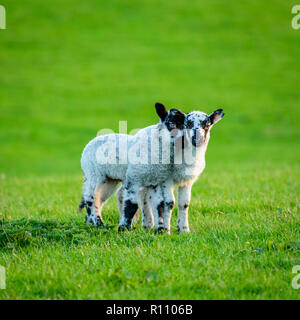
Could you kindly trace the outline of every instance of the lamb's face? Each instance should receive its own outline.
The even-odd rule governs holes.
[[[208,141],[209,137],[209,132],[212,126],[224,116],[223,109],[219,109],[208,115],[199,111],[193,111],[187,114],[185,118],[185,127],[187,135],[189,139],[194,147],[199,147]]]
[[[184,131],[184,125],[186,114],[177,109],[172,109],[168,111],[166,109],[164,105],[160,103],[156,103],[155,105],[156,111],[159,116],[161,120],[161,122],[168,133],[168,134],[176,140],[183,137]]]
[[[189,140],[194,147],[199,147],[205,143],[207,143],[209,138],[209,132],[212,126],[222,118],[224,114],[222,109],[218,109],[209,115],[199,111],[193,111],[187,114],[184,113],[177,109],[172,109],[169,111],[167,111],[164,105],[160,103],[156,103],[155,107],[157,113],[160,117],[161,121],[175,139],[175,145],[177,141],[182,142],[182,146],[185,147],[184,136]]]
[[[178,130],[184,129],[185,115],[184,113],[177,109],[171,109],[168,113],[166,117],[163,122],[166,126],[169,131],[180,129]]]

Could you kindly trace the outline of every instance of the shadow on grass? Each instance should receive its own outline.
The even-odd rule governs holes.
[[[109,230],[117,226],[107,225],[103,227],[98,227],[90,226],[74,221],[66,222],[62,222],[50,220],[41,221],[30,219],[25,219],[6,221],[2,219],[0,222],[0,248],[11,248],[33,246],[39,246],[55,242],[62,243],[67,246],[78,245],[86,243],[96,236]]]

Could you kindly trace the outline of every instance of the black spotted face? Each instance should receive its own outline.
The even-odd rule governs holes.
[[[185,120],[185,129],[187,129],[187,135],[190,139],[194,147],[200,147],[204,143],[208,141],[209,137],[209,132],[212,126],[222,118],[224,114],[222,109],[218,109],[209,115],[199,111],[193,111],[187,114]]]
[[[178,129],[184,129],[184,124],[186,115],[184,113],[177,109],[172,109],[168,111],[166,109],[164,105],[160,103],[156,103],[155,105],[156,111],[161,120],[161,121],[167,128],[170,131]]]
[[[156,111],[159,116],[161,120],[161,121],[170,133],[171,137],[172,137],[177,141],[179,139],[181,140],[184,134],[184,126],[186,115],[186,114],[177,109],[172,109],[168,111],[166,109],[164,105],[160,103],[156,103],[155,105]]]
[[[178,139],[182,140],[182,145],[184,148],[185,142],[185,138],[188,138],[191,142],[193,146],[198,147],[209,140],[209,132],[212,126],[217,122],[221,120],[224,114],[222,109],[218,109],[209,115],[199,111],[193,111],[187,114],[184,113],[177,109],[172,109],[169,111],[167,111],[164,105],[160,103],[155,104],[156,111],[160,118],[162,123],[164,124],[171,133],[172,136],[176,137],[175,139],[179,141]]]
[[[169,131],[171,131],[175,129],[183,129],[184,127],[185,118],[185,114],[180,111],[181,110],[175,109],[171,109],[165,119],[164,122]]]

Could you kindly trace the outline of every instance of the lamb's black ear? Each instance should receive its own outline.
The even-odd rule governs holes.
[[[156,111],[162,122],[164,121],[168,113],[168,112],[163,104],[162,104],[158,102],[155,105]]]
[[[224,115],[223,109],[218,109],[216,110],[212,113],[209,115],[209,117],[211,124],[212,125],[219,121],[220,120],[221,120]]]
[[[183,128],[184,123],[185,121],[185,117],[186,115],[181,111],[177,109],[171,109],[170,112],[170,121],[175,123],[177,128]]]

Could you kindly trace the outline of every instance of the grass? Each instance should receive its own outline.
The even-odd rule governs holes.
[[[299,299],[299,291],[292,289],[292,266],[300,264],[299,165],[299,110],[300,32],[291,28],[291,9],[293,1],[190,1],[188,7],[184,1],[95,1],[26,1],[26,8],[20,0],[12,2],[3,1],[7,14],[7,30],[0,30],[0,66],[2,74],[0,82],[0,264],[6,268],[7,288],[0,291],[1,299]],[[188,111],[196,108],[210,113],[217,107],[223,107],[227,116],[213,128],[207,154],[207,168],[194,186],[189,218],[192,233],[185,235],[176,233],[176,208],[172,220],[172,235],[159,235],[143,229],[139,222],[132,232],[117,234],[118,213],[115,196],[110,199],[103,210],[106,227],[97,229],[84,225],[84,216],[75,214],[81,195],[80,155],[85,144],[102,128],[118,129],[118,120],[128,120],[128,129],[143,127],[158,122],[153,106],[156,101]]]

